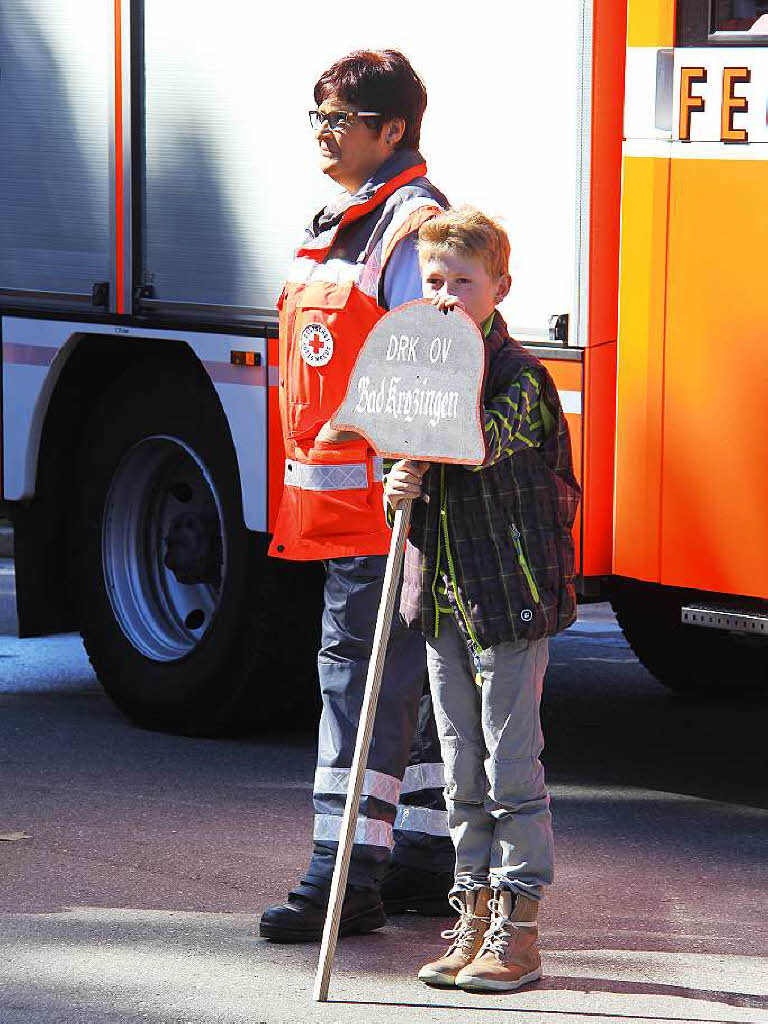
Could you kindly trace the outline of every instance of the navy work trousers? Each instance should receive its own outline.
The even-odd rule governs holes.
[[[347,884],[362,888],[378,888],[392,856],[401,863],[434,871],[454,871],[455,855],[449,836],[443,792],[444,780],[439,743],[428,689],[424,637],[404,627],[396,611],[391,630]],[[314,852],[304,880],[326,889],[332,876],[382,587],[387,556],[361,556],[327,560],[321,649],[318,658],[322,704],[314,794]]]

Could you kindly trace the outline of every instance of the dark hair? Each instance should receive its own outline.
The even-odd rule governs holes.
[[[319,105],[332,94],[362,110],[373,110],[381,113],[383,121],[399,118],[405,119],[405,132],[396,148],[419,148],[421,121],[428,101],[425,86],[405,56],[396,50],[367,51],[361,50],[351,53],[337,61],[321,75],[314,88],[314,100]]]

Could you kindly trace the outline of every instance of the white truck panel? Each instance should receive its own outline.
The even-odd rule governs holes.
[[[79,335],[112,331],[125,338],[184,341],[195,352],[212,381],[220,400],[232,434],[241,479],[244,521],[249,528],[264,532],[267,528],[267,398],[268,376],[265,340],[187,331],[174,331],[11,317],[2,317],[3,354],[3,484],[5,499],[18,500],[33,497],[41,434],[53,387]],[[234,367],[230,361],[231,349],[255,350],[261,357],[261,367]]]
[[[628,47],[626,59],[624,117],[624,139],[670,140],[671,135],[671,80],[667,91],[664,87],[666,83],[661,79],[662,69],[671,64],[671,51],[661,51],[655,47]],[[665,126],[660,126],[660,114],[669,123]],[[668,102],[665,94],[669,91]]]
[[[35,472],[40,441],[41,424],[39,415],[35,414],[49,374],[49,367],[45,365],[16,364],[10,352],[4,351],[3,399],[3,452],[4,494],[7,499],[14,500],[32,497],[34,493]]]
[[[316,146],[307,118],[315,79],[336,59],[354,48],[395,47],[406,53],[426,83],[430,98],[421,141],[432,179],[454,204],[469,202],[502,219],[511,235],[513,290],[501,309],[522,339],[542,340],[551,314],[574,312],[577,261],[583,240],[577,233],[577,135],[582,2],[551,0],[544,16],[529,3],[444,4],[439,10],[405,0],[390,0],[385,9],[339,2],[330,16],[315,4],[301,2],[268,9],[234,0],[219,0],[214,10],[201,0],[145,0],[146,156],[145,279],[160,300],[258,307],[270,314],[303,225],[335,190],[317,171]]]
[[[0,10],[0,137],[3,143],[0,164],[0,288],[53,292],[90,296],[93,284],[109,279],[108,232],[109,97],[111,85],[112,5],[101,0],[3,0]]]

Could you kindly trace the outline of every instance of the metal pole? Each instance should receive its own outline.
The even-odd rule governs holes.
[[[313,994],[314,1001],[325,1002],[327,997],[357,821],[360,799],[376,711],[395,599],[397,592],[412,504],[411,499],[405,499],[397,507],[374,636],[372,654],[369,664],[344,813],[342,819],[337,853]]]

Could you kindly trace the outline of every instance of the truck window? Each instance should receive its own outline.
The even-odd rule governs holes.
[[[718,45],[768,45],[768,0],[678,0],[677,15],[676,46],[683,47]]]
[[[714,0],[713,4],[711,32],[716,33],[733,33],[768,34],[768,3],[761,3],[754,0]]]

